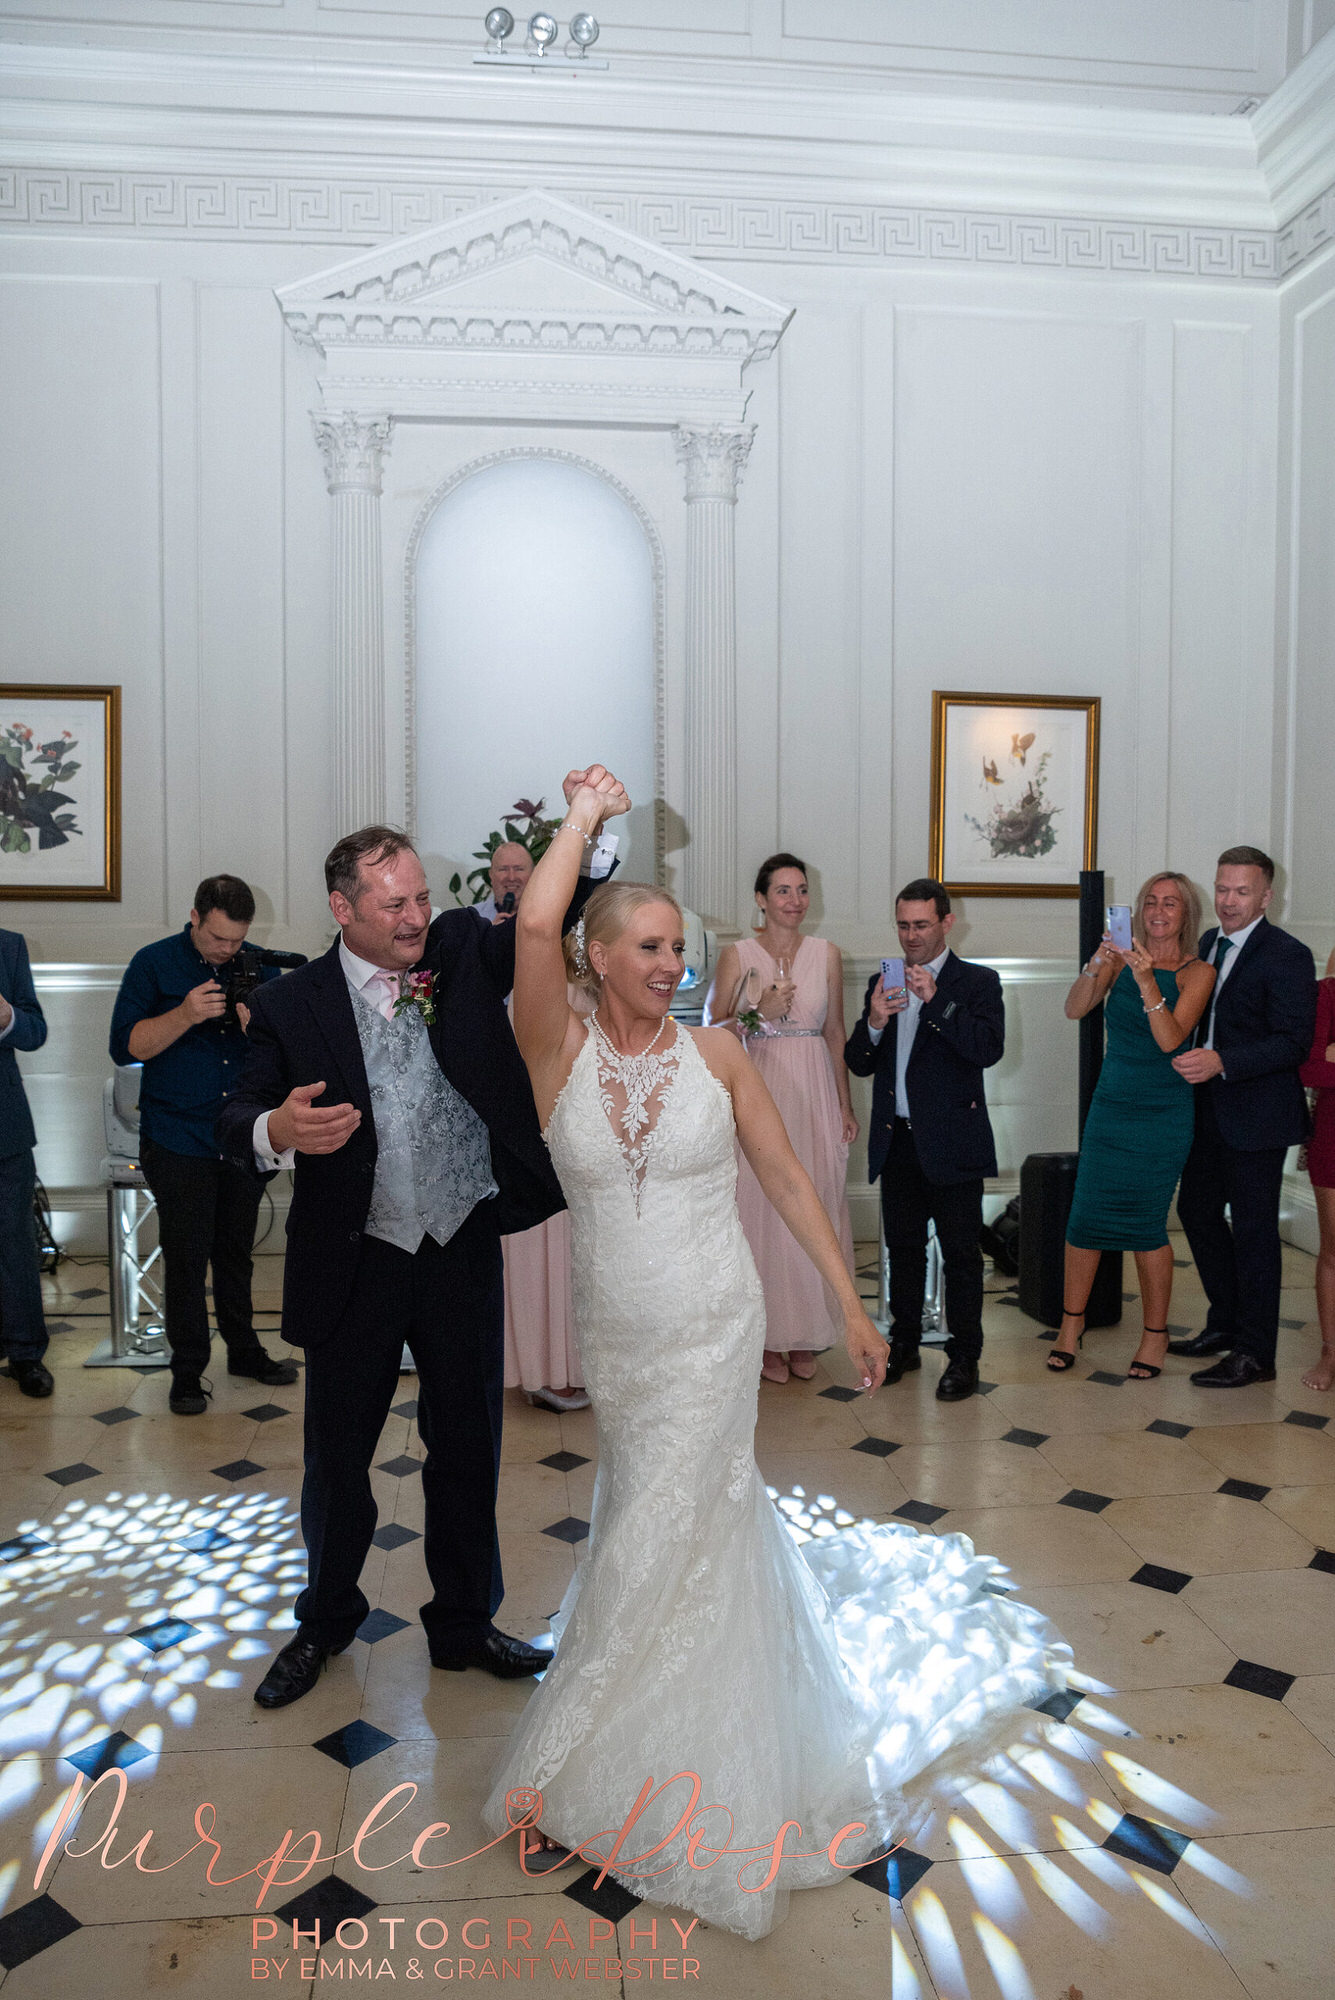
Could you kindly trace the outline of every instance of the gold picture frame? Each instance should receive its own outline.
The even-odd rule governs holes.
[[[1077,897],[1080,871],[1096,867],[1100,698],[934,691],[932,695],[930,868],[952,894],[989,896]]]
[[[0,683],[0,900],[55,901],[120,901],[121,892],[121,688],[117,686]]]

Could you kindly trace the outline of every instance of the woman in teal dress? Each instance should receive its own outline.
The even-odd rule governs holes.
[[[1116,950],[1108,935],[1074,982],[1064,1004],[1068,1019],[1079,1019],[1106,1000],[1106,1055],[1085,1127],[1066,1239],[1064,1315],[1048,1365],[1053,1371],[1072,1369],[1100,1256],[1106,1250],[1130,1251],[1135,1258],[1143,1308],[1142,1338],[1127,1372],[1131,1379],[1147,1380],[1160,1375],[1166,1348],[1174,1261],[1167,1233],[1167,1215],[1193,1137],[1193,1088],[1171,1068],[1172,1054],[1187,1045],[1208,1004],[1215,975],[1196,955],[1201,911],[1194,885],[1182,874],[1164,872],[1149,879],[1136,899],[1130,952]]]

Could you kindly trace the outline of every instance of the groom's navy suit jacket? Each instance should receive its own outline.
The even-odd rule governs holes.
[[[1227,1147],[1246,1152],[1284,1148],[1301,1142],[1309,1134],[1306,1101],[1297,1071],[1310,1051],[1315,1024],[1317,988],[1313,955],[1300,941],[1262,916],[1229,970],[1215,1003],[1213,1044],[1224,1065],[1224,1074],[1204,1087],[1210,1094],[1219,1132]],[[1202,961],[1211,959],[1219,934],[1216,927],[1203,934],[1198,949]],[[1207,1025],[1204,1017],[1197,1038],[1203,1040]],[[1202,1092],[1197,1093],[1198,1118],[1202,1107]]]
[[[324,956],[257,990],[252,997],[246,1068],[218,1123],[218,1143],[226,1155],[253,1172],[253,1127],[258,1114],[279,1106],[295,1086],[324,1081],[319,1106],[352,1103],[363,1119],[347,1144],[333,1154],[298,1154],[288,1224],[283,1309],[283,1337],[295,1345],[316,1345],[334,1332],[350,1299],[372,1195],[377,1142],[361,1044],[336,942]],[[515,925],[487,926],[470,908],[446,911],[432,922],[420,966],[434,974],[435,1020],[428,1034],[443,1073],[488,1127],[498,1196],[481,1205],[501,1234],[525,1230],[565,1206],[539,1127],[531,1087],[503,1002],[514,983]],[[572,921],[595,884],[582,879],[567,920]]]

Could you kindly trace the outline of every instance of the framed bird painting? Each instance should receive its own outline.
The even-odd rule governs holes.
[[[1100,700],[1096,697],[1013,695],[935,691],[933,697],[930,870],[953,894],[1071,897],[1078,895],[1080,871],[1096,866]]]

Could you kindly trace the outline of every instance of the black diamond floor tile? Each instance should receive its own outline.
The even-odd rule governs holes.
[[[589,1462],[588,1458],[567,1450],[560,1450],[541,1459],[539,1463],[563,1473],[568,1473]]]
[[[0,1544],[0,1562],[10,1563],[20,1561],[53,1545],[32,1535],[19,1535]]]
[[[392,1551],[421,1538],[419,1532],[410,1529],[398,1523],[388,1523],[376,1531],[372,1538],[373,1543],[383,1550]]]
[[[1121,1296],[1124,1303],[1136,1302],[1138,1295],[1136,1292],[1123,1292]]]
[[[1171,1337],[1180,1339],[1192,1336],[1193,1328],[1187,1325],[1182,1325],[1169,1322],[1166,1328]]]
[[[998,1305],[1013,1307],[1018,1309],[1019,1305],[1019,1297],[1008,1293],[1000,1296],[997,1300]]]
[[[1316,1429],[1324,1429],[1330,1420],[1327,1415],[1311,1412],[1294,1410],[1288,1413],[1283,1420],[1286,1424]]]
[[[901,1846],[892,1854],[876,1860],[853,1871],[854,1878],[897,1901],[902,1901],[934,1864],[929,1858]]]
[[[1147,1432],[1179,1439],[1188,1436],[1192,1427],[1166,1419],[1157,1419],[1144,1426]]]
[[[1106,1386],[1122,1386],[1128,1378],[1123,1374],[1117,1374],[1102,1370],[1094,1370],[1086,1377],[1087,1381]]]
[[[643,1899],[637,1897],[609,1876],[595,1889],[599,1871],[592,1868],[567,1887],[562,1893],[592,1913],[617,1923],[638,1907]]]
[[[407,1628],[408,1621],[378,1606],[371,1610],[357,1631],[356,1637],[370,1644],[374,1644]]]
[[[85,1462],[78,1462],[51,1471],[45,1475],[56,1484],[63,1486],[74,1484],[91,1477],[99,1476],[98,1469]]]
[[[73,1332],[75,1328],[72,1321],[47,1319],[45,1323],[48,1334]]]
[[[423,1461],[405,1454],[401,1454],[391,1459],[383,1462],[376,1468],[398,1478],[402,1478],[415,1473],[420,1474]]]
[[[568,1516],[545,1527],[541,1532],[548,1536],[573,1545],[587,1538],[589,1527],[588,1521],[572,1516]]]
[[[394,1745],[397,1739],[362,1719],[358,1719],[316,1741],[312,1747],[349,1769],[356,1768]]]
[[[127,1769],[152,1754],[122,1731],[118,1730],[102,1740],[77,1751],[65,1754],[64,1760],[94,1780],[113,1769]]]
[[[82,1300],[109,1296],[103,1287],[88,1287],[71,1293],[73,1297]]]
[[[199,1628],[184,1620],[165,1617],[130,1632],[125,1637],[135,1641],[154,1654],[162,1652],[180,1643],[197,1632]]]
[[[229,1536],[216,1526],[210,1526],[199,1530],[186,1537],[173,1540],[168,1546],[195,1554],[206,1554],[231,1544],[234,1538]]]
[[[1000,1386],[995,1382],[980,1379],[976,1385],[976,1393],[982,1395],[990,1395]]]
[[[1037,1448],[1047,1441],[1049,1435],[1026,1429],[1016,1427],[1003,1434],[1000,1441],[1026,1447]]]
[[[836,1384],[818,1392],[822,1398],[839,1402],[849,1402],[857,1399],[859,1392],[846,1386]]]
[[[1302,1330],[1308,1322],[1299,1318],[1284,1317],[1279,1319],[1278,1324],[1281,1328],[1291,1330]]]
[[[1130,1582],[1176,1595],[1192,1581],[1191,1574],[1152,1564],[1145,1564],[1131,1576]]]
[[[1056,1503],[1091,1513],[1098,1513],[1111,1503],[1111,1496],[1105,1496],[1082,1489],[1071,1489]]]
[[[1189,1836],[1133,1814],[1123,1816],[1102,1845],[1106,1850],[1170,1876],[1186,1848],[1191,1844]]]
[[[854,1451],[883,1458],[887,1457],[901,1448],[897,1442],[874,1436],[867,1436],[851,1447]]]
[[[248,1458],[243,1457],[211,1469],[213,1474],[232,1484],[266,1470],[263,1466]]]
[[[1319,1571],[1330,1573],[1335,1573],[1335,1552],[1318,1548],[1308,1566]]]
[[[341,1921],[366,1917],[377,1906],[374,1900],[350,1883],[332,1874],[304,1890],[289,1902],[276,1908],[274,1914],[284,1922],[295,1921],[307,1932],[318,1919],[323,1937],[328,1937]]]
[[[1221,1494],[1259,1502],[1264,1500],[1271,1488],[1259,1484],[1233,1478],[1225,1480],[1217,1490]]]
[[[1239,1660],[1224,1678],[1224,1684],[1263,1697],[1282,1702],[1293,1684],[1296,1676],[1252,1661]]]
[[[269,1402],[242,1411],[241,1415],[261,1423],[266,1423],[293,1413],[285,1407]]]
[[[918,1525],[930,1525],[944,1516],[948,1510],[943,1507],[911,1499],[894,1510],[896,1516]]]
[[[415,1421],[418,1411],[418,1401],[414,1398],[409,1398],[393,1406],[391,1414],[397,1417]]]
[[[1083,1698],[1083,1691],[1068,1689],[1056,1691],[1045,1698],[1029,1704],[1036,1712],[1044,1714],[1058,1721],[1065,1721]]]
[[[1175,1258],[1173,1260],[1174,1267],[1180,1269],[1191,1268],[1191,1260],[1183,1258]]]
[[[126,1406],[118,1406],[94,1414],[92,1419],[106,1426],[112,1426],[137,1417],[142,1414]]]
[[[0,1965],[10,1972],[82,1927],[79,1921],[50,1895],[44,1894],[0,1918]]]

